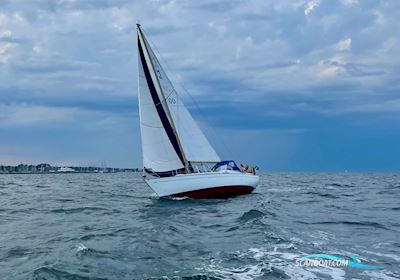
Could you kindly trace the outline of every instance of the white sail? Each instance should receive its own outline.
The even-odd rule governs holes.
[[[198,162],[219,162],[220,158],[215,151],[185,106],[182,100],[169,79],[154,53],[147,43],[147,47],[159,82],[160,90],[162,90],[165,98],[163,106],[168,107],[172,121],[176,130],[185,156],[187,161]]]
[[[138,93],[141,136],[142,142],[143,164],[145,168],[150,169],[156,172],[162,172],[184,168],[184,163],[174,147],[166,130],[163,123],[167,120],[161,120],[164,114],[160,114],[158,106],[162,106],[160,102],[155,102],[155,99],[163,100],[162,99],[156,89],[156,82],[154,79],[152,64],[149,58],[147,50],[147,46],[140,32],[138,32],[138,46],[139,50],[138,54],[139,76],[138,82],[139,86],[139,95]]]
[[[169,97],[176,100],[175,104],[170,105],[171,113],[172,116],[175,120],[176,126],[186,157],[188,161],[197,162],[219,162],[220,158],[213,148],[192,117],[189,111],[187,110],[179,96],[175,92]]]

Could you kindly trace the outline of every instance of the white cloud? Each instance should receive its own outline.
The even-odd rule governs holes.
[[[373,13],[375,17],[375,20],[378,25],[383,25],[385,22],[385,18],[383,14],[378,10],[374,10]]]
[[[240,42],[236,48],[236,55],[235,53],[236,60],[239,60],[242,56],[243,49],[250,48],[251,48],[253,44],[253,40],[251,36],[247,36],[243,41],[244,42]]]
[[[340,54],[336,55],[335,55],[330,59],[329,63],[339,65],[345,65],[347,63],[347,59],[346,55]]]
[[[340,74],[345,72],[345,71],[342,67],[329,65],[327,66],[322,66],[319,70],[317,74],[318,77],[321,78],[331,78],[336,76]]]
[[[83,89],[98,90],[135,94],[135,80],[136,70],[134,24],[140,20],[144,29],[173,70],[179,69],[176,74],[193,94],[208,94],[192,85],[201,81],[205,73],[218,73],[222,83],[239,80],[243,86],[250,87],[290,90],[294,88],[311,86],[313,82],[308,75],[307,69],[333,56],[334,52],[350,50],[352,46],[352,38],[358,42],[363,35],[359,30],[371,25],[370,23],[345,26],[346,30],[338,29],[338,22],[343,22],[343,9],[325,9],[326,2],[319,0],[282,0],[272,4],[259,1],[234,4],[226,3],[217,4],[213,1],[199,2],[147,2],[122,0],[114,1],[92,1],[88,4],[80,1],[64,0],[51,5],[34,1],[27,3],[25,7],[11,2],[5,10],[0,13],[0,22],[7,22],[1,29],[12,31],[24,44],[15,43],[17,47],[15,53],[10,45],[1,46],[0,61],[19,66],[2,70],[10,75],[0,75],[0,82],[10,87],[18,81],[19,86],[54,92],[61,88],[66,92],[78,92]],[[55,76],[61,61],[87,59],[100,65],[95,69],[86,67],[75,71],[75,76]],[[27,72],[23,70],[32,65],[32,56],[40,65],[41,61],[54,66],[54,73],[37,71],[41,78],[33,71]],[[90,76],[118,78],[122,83],[101,83],[97,81],[83,86],[81,78]],[[268,67],[301,58],[302,63],[290,68]],[[386,11],[377,5],[370,7],[359,0],[359,4],[367,11],[379,10],[386,18]],[[353,5],[358,4],[353,0],[344,0],[331,6]],[[315,12],[318,7],[322,8],[305,22],[303,12],[308,16]],[[281,79],[281,75],[289,75],[293,77],[290,81]],[[332,46],[332,38],[343,40]],[[388,28],[386,24],[376,29]],[[348,52],[348,55],[363,55]],[[14,77],[15,81],[10,81],[10,77]]]
[[[16,22],[21,23],[26,21],[23,15],[19,12],[15,12],[13,15],[13,20]]]
[[[0,56],[6,54],[13,46],[13,44],[8,42],[6,43],[0,43]]]
[[[133,29],[134,23],[135,25],[134,19],[131,12],[127,9],[121,8],[113,8],[111,12],[113,22],[111,23],[111,27],[119,31],[123,31],[130,27]]]
[[[222,34],[226,33],[227,29],[227,26],[224,24],[220,24],[215,22],[211,22],[207,25],[212,28],[216,30],[218,33]]]
[[[319,61],[317,65],[314,68],[314,72],[317,77],[321,79],[329,79],[337,76],[346,72],[344,65],[345,66],[347,62],[346,56],[342,55],[336,55],[331,58],[332,59]]]
[[[352,6],[358,4],[358,0],[340,0],[341,3],[346,6]]]
[[[81,109],[73,108],[52,107],[44,106],[35,106],[23,104],[14,104],[10,105],[0,105],[0,118],[2,125],[31,125],[35,124],[61,122],[69,121],[73,119],[82,113]]]
[[[205,99],[222,88],[220,95],[227,94],[229,87],[239,92],[243,89],[253,94],[264,94],[265,89],[272,90],[294,91],[320,86],[326,77],[337,77],[339,82],[347,82],[352,79],[362,86],[372,80],[376,81],[375,85],[384,84],[383,78],[378,76],[352,77],[341,75],[346,69],[346,61],[356,64],[371,65],[382,63],[381,67],[387,74],[386,64],[393,63],[395,54],[391,47],[379,53],[379,59],[374,55],[388,38],[379,40],[381,46],[372,48],[366,56],[362,46],[360,52],[350,52],[356,39],[359,46],[364,40],[368,46],[367,33],[359,32],[375,24],[356,13],[354,15],[356,24],[348,23],[344,28],[340,23],[346,22],[347,12],[342,6],[358,5],[371,14],[380,22],[385,18],[386,24],[377,25],[373,31],[376,35],[391,31],[389,24],[394,21],[380,3],[375,5],[353,0],[342,0],[333,4],[319,0],[282,0],[271,4],[264,1],[242,2],[231,5],[229,1],[217,5],[214,1],[198,2],[177,2],[153,1],[147,2],[122,0],[114,1],[92,1],[88,4],[82,1],[64,0],[51,5],[37,1],[27,2],[25,6],[11,2],[0,14],[0,36],[15,37],[15,41],[5,39],[0,45],[0,63],[8,62],[8,67],[1,68],[0,83],[5,87],[10,88],[16,85],[24,90],[32,89],[32,99],[40,92],[56,97],[68,98],[85,94],[85,98],[96,103],[96,92],[104,91],[111,95],[117,93],[131,96],[136,94],[136,75],[135,24],[139,19],[150,40],[155,42],[158,49],[178,78],[192,94]],[[98,67],[63,67],[63,61],[76,61],[86,59]],[[345,63],[337,58],[336,54],[346,55]],[[391,35],[398,41],[398,34],[392,30]],[[305,21],[303,13],[309,17]],[[318,61],[327,61],[320,65]],[[211,75],[214,79],[206,80]],[[99,77],[92,80],[88,77]]]
[[[32,49],[34,53],[39,54],[43,51],[43,48],[37,45],[34,45]]]
[[[13,32],[11,30],[5,29],[7,30],[0,30],[0,38],[11,38],[13,36]]]
[[[5,25],[5,24],[8,20],[8,18],[7,14],[6,14],[2,12],[0,12],[0,26]]]
[[[11,55],[11,51],[15,46],[15,44],[7,42],[5,43],[1,43],[0,41],[0,64],[6,64],[9,60]]]
[[[336,49],[340,51],[344,51],[349,50],[351,49],[352,39],[350,38],[346,38],[348,39],[344,39],[338,42],[335,46]]]
[[[307,16],[308,15],[317,8],[320,4],[320,0],[313,0],[309,1],[306,5],[305,9],[304,10],[304,14]]]

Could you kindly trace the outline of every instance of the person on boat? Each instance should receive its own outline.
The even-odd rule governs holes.
[[[248,173],[254,173],[253,168],[252,168],[247,165],[245,165],[241,164],[241,168],[243,172]]]

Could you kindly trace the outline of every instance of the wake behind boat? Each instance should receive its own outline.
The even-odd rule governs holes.
[[[145,181],[149,187],[161,197],[167,196],[201,198],[222,198],[251,193],[256,187],[260,178],[254,173],[249,173],[242,170],[232,161],[222,161],[217,154],[184,105],[182,101],[151,48],[138,23],[137,28],[138,41],[139,87],[139,110],[144,172]]]

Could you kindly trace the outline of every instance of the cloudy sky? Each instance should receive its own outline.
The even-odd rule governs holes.
[[[35,163],[45,162],[62,165],[100,165],[104,160],[110,167],[141,167],[141,157],[137,102],[137,59],[135,22],[140,22],[145,32],[161,55],[161,60],[188,106],[222,157],[259,165],[266,171],[400,171],[400,161],[400,0],[273,0],[181,1],[79,0],[0,0],[0,164]]]

